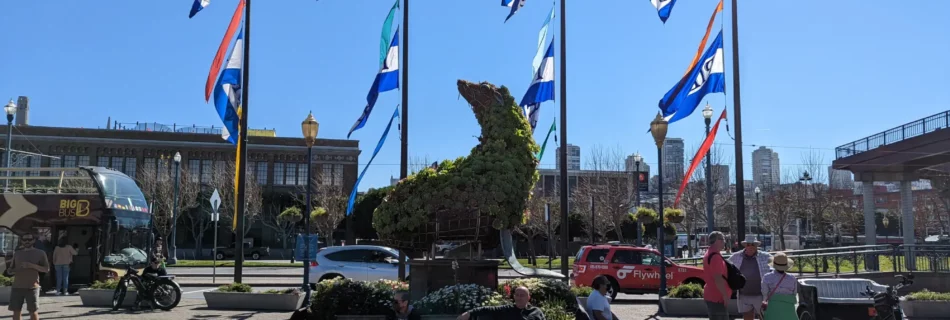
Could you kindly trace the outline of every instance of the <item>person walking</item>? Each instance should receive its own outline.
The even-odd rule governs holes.
[[[770,272],[769,262],[770,256],[769,254],[759,251],[760,241],[753,236],[749,236],[740,243],[743,249],[733,254],[729,259],[731,263],[737,266],[742,274],[746,279],[746,285],[738,292],[737,296],[738,312],[742,315],[744,320],[753,320],[757,314],[761,314],[761,302],[765,300],[761,287],[763,276]]]
[[[602,275],[598,275],[592,282],[592,288],[594,289],[587,299],[586,307],[590,320],[613,320],[609,299],[606,296],[610,283],[606,276]]]
[[[725,258],[721,256],[721,252],[725,247],[725,235],[718,231],[713,231],[708,237],[709,247],[703,259],[703,271],[705,283],[703,297],[706,303],[708,315],[710,320],[731,320],[728,311],[728,300],[731,296],[732,292],[726,280],[728,276],[726,262]]]
[[[772,267],[773,271],[763,276],[761,288],[765,298],[762,303],[763,315],[763,319],[772,320],[797,320],[798,318],[795,306],[797,302],[797,279],[794,275],[786,273],[794,261],[783,252],[779,252],[772,259]]]
[[[54,249],[53,256],[53,262],[55,273],[57,295],[68,295],[69,283],[70,267],[73,261],[73,257],[78,254],[77,250],[67,243],[67,237],[63,237],[59,239],[58,246]]]
[[[37,301],[40,293],[40,273],[45,273],[49,272],[49,267],[46,252],[34,247],[34,243],[37,238],[32,234],[25,234],[20,237],[21,248],[14,253],[13,262],[13,280],[10,297],[10,303],[8,309],[13,312],[12,320],[22,320],[22,309],[24,302],[27,306],[27,310],[30,314],[30,320],[38,320],[39,318]]]

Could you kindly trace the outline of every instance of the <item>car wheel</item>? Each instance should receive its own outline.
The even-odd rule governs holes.
[[[253,252],[251,256],[252,259],[255,260],[260,260],[260,254],[257,252]]]
[[[607,278],[610,282],[609,286],[607,290],[608,291],[607,293],[611,299],[611,300],[615,300],[617,295],[620,288],[618,283],[614,278],[610,277]]]
[[[223,260],[225,257],[223,253],[218,252],[217,254],[216,252],[216,256],[215,254],[217,260]]]
[[[329,280],[337,278],[345,279],[346,278],[341,275],[337,274],[328,274],[321,277],[318,282],[323,282],[321,281]]]

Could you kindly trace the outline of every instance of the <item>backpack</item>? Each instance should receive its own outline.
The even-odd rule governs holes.
[[[727,260],[718,253],[711,254],[708,262],[706,263],[711,263],[712,256],[716,255],[720,255],[726,265],[727,273],[726,281],[730,289],[734,291],[737,291],[743,288],[746,282],[746,279],[737,266],[732,263],[731,261]]]

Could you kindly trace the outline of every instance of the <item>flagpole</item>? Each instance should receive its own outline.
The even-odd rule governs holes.
[[[559,154],[560,176],[559,182],[560,188],[561,232],[561,272],[564,276],[566,282],[570,282],[568,264],[569,257],[568,250],[569,232],[568,223],[569,219],[568,214],[568,192],[569,192],[567,164],[567,114],[566,57],[566,0],[560,0],[560,80],[560,111],[561,115],[560,124],[560,134],[561,138]]]
[[[735,141],[736,188],[737,223],[736,240],[740,241],[745,239],[745,202],[744,185],[743,162],[742,139],[741,118],[739,56],[737,10],[737,0],[731,0],[732,26],[733,93],[734,113]]]
[[[238,199],[237,208],[234,219],[237,219],[237,238],[235,244],[236,253],[235,257],[234,278],[234,283],[242,283],[242,276],[244,256],[244,248],[243,243],[245,226],[246,196],[246,177],[247,161],[246,151],[248,142],[247,135],[249,91],[248,89],[249,81],[249,61],[251,25],[251,0],[245,0],[245,10],[244,14],[245,18],[243,46],[243,62],[242,69],[243,75],[241,83],[241,98],[239,135],[238,154],[238,182],[236,199]]]
[[[400,175],[400,180],[407,178],[408,174],[408,93],[409,86],[408,84],[409,74],[409,0],[403,0],[403,20],[402,63],[400,68],[402,73],[401,103],[402,107],[400,118],[401,122],[400,130],[401,136]],[[398,274],[398,279],[404,282],[406,274],[405,252],[399,249]]]

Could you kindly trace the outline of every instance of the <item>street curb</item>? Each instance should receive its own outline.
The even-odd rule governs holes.
[[[183,283],[179,282],[179,287],[216,287],[228,284],[226,283],[219,283],[197,282],[187,282]],[[295,282],[293,283],[246,283],[253,287],[291,287],[300,285],[300,283]],[[517,279],[520,277],[508,276],[499,276],[498,279]],[[244,274],[243,278],[254,278]],[[286,278],[292,278],[290,277],[283,277]],[[176,278],[178,277],[176,274]]]
[[[303,273],[299,274],[278,274],[250,273],[245,273],[241,276],[248,278],[294,278],[301,277]],[[173,273],[168,274],[173,275],[177,278],[205,278],[212,277],[212,274],[208,274],[202,273],[198,274],[194,273],[185,273],[181,274]],[[233,277],[233,273],[218,273],[216,277],[229,276]]]

